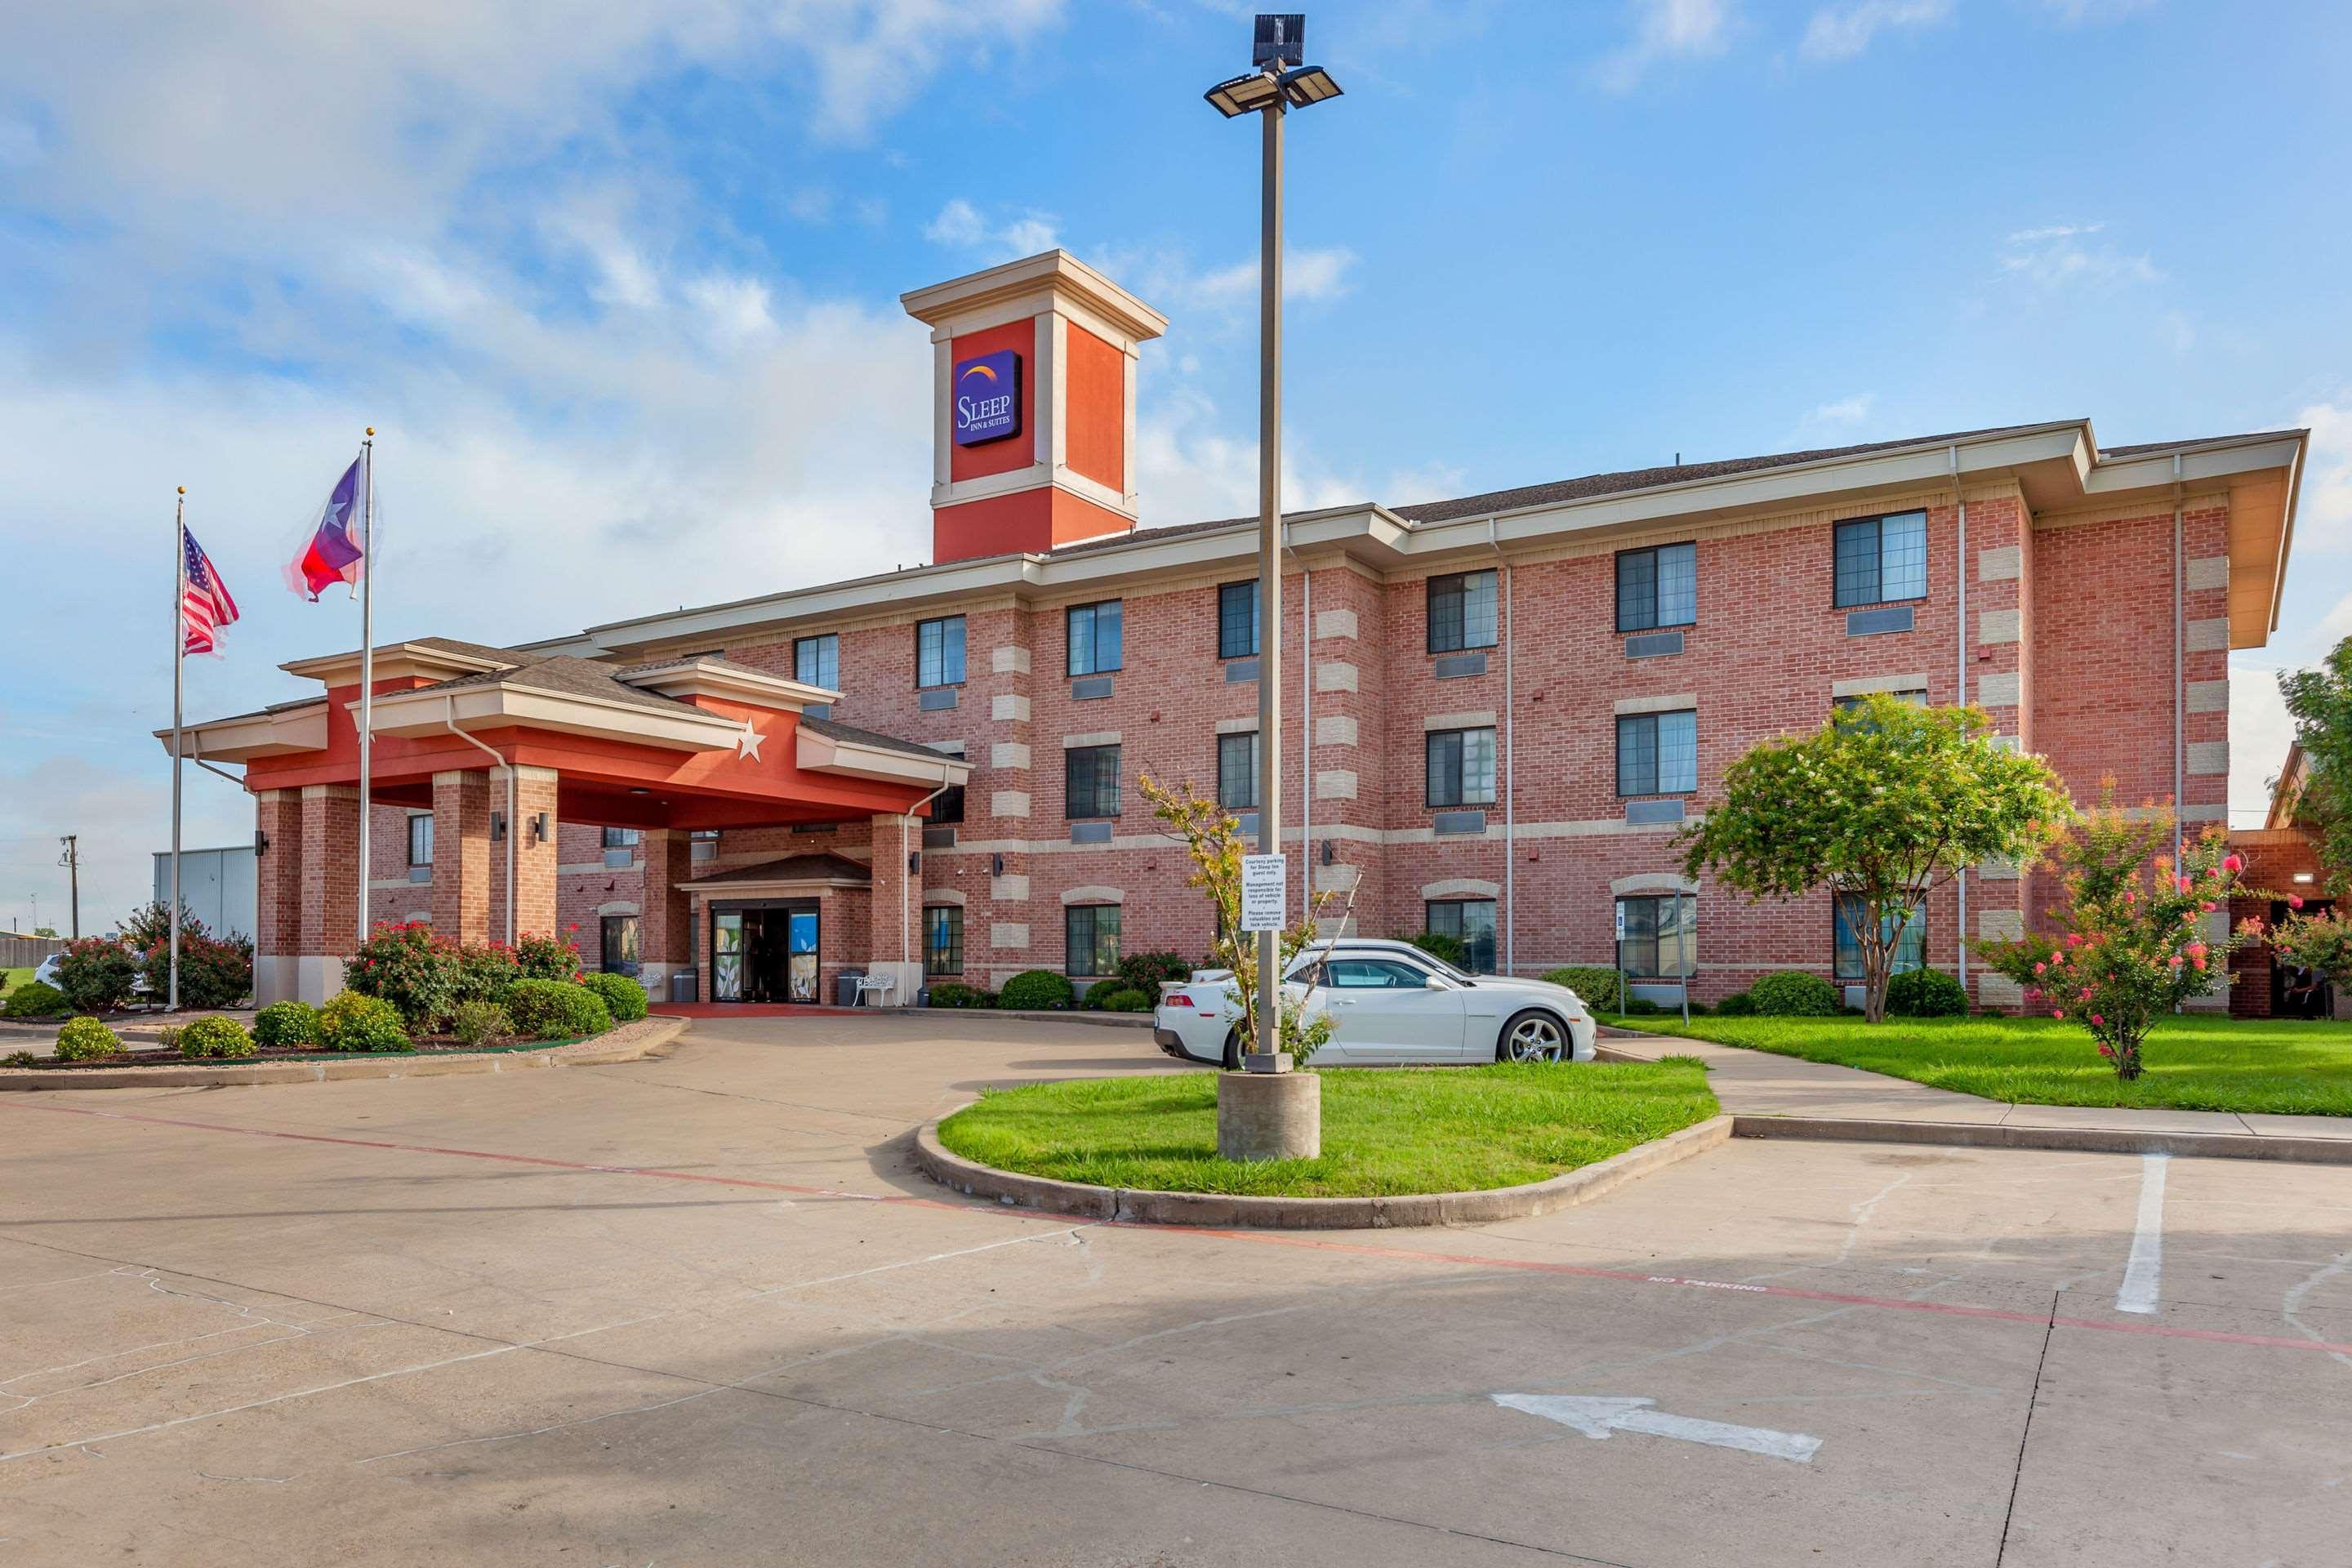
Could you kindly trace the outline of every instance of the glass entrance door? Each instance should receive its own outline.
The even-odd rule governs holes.
[[[743,915],[736,913],[716,913],[713,918],[713,999],[719,1001],[741,1001],[743,997]]]
[[[797,909],[788,911],[787,943],[787,981],[789,1000],[797,1003],[819,1002],[819,911],[814,909]]]

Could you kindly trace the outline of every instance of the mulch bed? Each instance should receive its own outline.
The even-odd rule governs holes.
[[[457,1055],[478,1055],[549,1049],[573,1042],[567,1040],[511,1039],[468,1047],[446,1037],[429,1037],[415,1041],[407,1051],[338,1052],[301,1047],[264,1047],[255,1056],[234,1058],[187,1058],[174,1048],[127,1049],[106,1058],[63,1061],[51,1057],[38,1057],[34,1065],[40,1070],[95,1070],[174,1066],[233,1067],[271,1062],[377,1059]]]

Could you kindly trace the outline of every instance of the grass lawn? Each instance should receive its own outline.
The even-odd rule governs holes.
[[[1536,1182],[1607,1158],[1717,1114],[1701,1063],[1677,1057],[1658,1064],[1506,1064],[1412,1069],[1334,1069],[1321,1073],[1323,1155],[1318,1160],[1237,1163],[1216,1159],[1215,1071],[1070,1081],[992,1091],[940,1125],[940,1140],[954,1152],[996,1168],[1099,1185],[1171,1191],[1312,1196],[1389,1195],[1486,1189]]]
[[[2145,1073],[2133,1083],[2119,1081],[2083,1028],[2049,1018],[1890,1019],[1875,1026],[1859,1018],[1698,1017],[1685,1028],[1678,1017],[1633,1017],[1622,1021],[1629,1028],[1706,1040],[1861,1068],[1998,1100],[2025,1103],[2352,1116],[2352,1023],[2252,1020],[2187,1016],[2168,1019],[2154,1028],[2144,1046]]]
[[[32,967],[0,968],[0,994],[28,983],[32,980],[36,972]]]

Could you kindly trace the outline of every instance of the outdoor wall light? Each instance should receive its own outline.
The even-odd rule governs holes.
[[[499,842],[505,840],[507,834],[507,824],[504,812],[492,811],[489,819],[489,837],[492,842]]]
[[[920,868],[920,852],[909,852],[908,858],[908,871],[909,875],[918,874]]]
[[[992,856],[992,875],[1000,877],[1003,875],[1004,860],[1003,856],[1000,853]]]
[[[534,814],[530,823],[531,838],[533,843],[545,843],[549,836],[549,815],[544,812]]]
[[[1326,867],[1335,864],[1335,844],[1333,840],[1327,839],[1320,842],[1320,863]]]
[[[269,840],[266,831],[257,828],[254,833],[254,847],[257,858],[266,855],[268,849]]]
[[[2293,882],[2299,885],[2309,885],[2315,881],[2315,874],[2310,872],[2297,872],[2293,874],[2292,879]]]
[[[634,786],[629,789],[629,794],[634,796],[644,796],[651,795],[650,789],[644,786]]]

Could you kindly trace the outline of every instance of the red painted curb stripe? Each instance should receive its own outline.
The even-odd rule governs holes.
[[[1540,1260],[1429,1251],[1274,1232],[1092,1219],[1080,1224],[1454,1266],[1509,1270],[1904,1311],[2271,1349],[2352,1354],[2352,1343],[2154,1324],[2126,1323],[1985,1307],[1688,1278]],[[113,1112],[78,1107],[16,1103],[18,1097],[0,1099],[12,1109],[330,1145],[481,1160],[593,1173],[627,1175],[970,1214],[987,1213],[1038,1219],[1038,1211],[905,1195],[862,1194],[830,1188],[647,1167],[595,1164],[540,1156],[251,1128],[131,1112]]]

